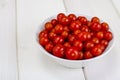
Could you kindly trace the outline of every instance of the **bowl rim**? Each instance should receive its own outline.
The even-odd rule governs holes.
[[[40,32],[44,27],[43,27],[45,22],[50,21],[52,18],[56,18],[56,15],[53,15],[43,20],[39,27],[37,28],[37,30],[36,30],[36,34],[35,34],[35,41],[37,45],[40,49],[42,51],[42,53],[45,53],[46,55],[58,60],[60,60],[60,61],[66,61],[66,62],[74,62],[74,63],[79,63],[79,62],[89,62],[98,59],[108,54],[111,50],[113,48],[114,44],[115,41],[114,40],[115,38],[114,30],[111,27],[109,27],[109,29],[112,32],[113,37],[112,40],[109,43],[108,47],[105,50],[101,55],[89,59],[83,59],[83,60],[69,60],[69,59],[59,58],[59,57],[57,57],[46,51],[39,43],[38,41],[38,36]],[[92,16],[84,15],[84,14],[72,13],[78,16],[84,16],[87,17],[88,20],[92,18]],[[100,22],[104,22],[103,20],[99,18],[100,19]],[[71,14],[71,13],[64,13],[64,14],[68,15],[68,14]],[[110,26],[110,25],[109,25]],[[42,27],[41,27],[42,26]]]

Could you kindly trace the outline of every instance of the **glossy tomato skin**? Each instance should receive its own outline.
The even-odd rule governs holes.
[[[90,27],[92,28],[90,29],[96,32],[101,30],[101,26],[100,23],[94,22],[93,22]]]
[[[68,36],[68,42],[73,43],[76,39],[75,35],[72,34]]]
[[[39,38],[46,37],[48,37],[48,32],[45,30],[41,31],[39,34]]]
[[[74,14],[69,14],[68,17],[70,21],[71,23],[71,21],[75,21],[76,19],[76,15]]]
[[[64,38],[61,36],[57,36],[53,39],[53,43],[56,44],[63,44],[64,42]]]
[[[97,17],[92,17],[91,22],[95,22],[100,23],[100,19]]]
[[[95,44],[95,45],[100,43],[100,41],[97,37],[93,37],[91,41]]]
[[[77,20],[78,19],[82,24],[87,24],[87,18],[83,16],[78,16]]]
[[[54,19],[52,19],[51,22],[52,25],[54,26],[58,24],[58,20]]]
[[[61,19],[66,15],[63,13],[59,13],[57,16],[57,20],[60,21],[61,21]]]
[[[99,42],[106,47],[108,46],[109,42],[106,40],[104,39]]]
[[[76,47],[77,50],[81,51],[83,48],[83,43],[79,40],[75,40],[73,46]]]
[[[74,47],[70,47],[65,50],[66,58],[70,60],[77,60],[79,57],[79,51]]]
[[[63,26],[61,24],[57,24],[54,29],[55,29],[55,33],[60,34],[63,32]]]
[[[51,53],[54,46],[52,42],[48,42],[45,46],[46,51],[47,51]]]
[[[81,51],[79,51],[79,56],[78,60],[82,60],[83,58],[84,53]]]
[[[87,50],[85,51],[90,50],[96,45],[92,42],[92,41],[88,41],[84,43],[84,50]]]
[[[48,38],[44,37],[43,37],[39,39],[39,43],[43,46],[44,46],[49,42]]]
[[[104,23],[101,23],[101,27],[102,31],[108,31],[109,30],[109,26],[106,22],[102,22]]]
[[[96,33],[96,37],[99,39],[103,39],[104,36],[104,32],[100,31],[99,31]]]
[[[100,47],[96,46],[94,46],[91,51],[92,55],[94,56],[98,56],[102,54],[102,49]]]
[[[64,45],[65,48],[67,48],[71,47],[71,44],[69,42],[65,42]]]
[[[81,23],[79,22],[74,21],[72,22],[71,22],[70,26],[70,30],[73,31],[78,30],[76,29],[80,29],[81,25]]]
[[[58,35],[54,32],[50,32],[48,35],[49,39],[52,40]]]
[[[83,25],[81,29],[81,31],[89,32],[89,30],[88,26],[84,25]]]
[[[61,34],[61,36],[65,39],[68,37],[69,33],[68,31],[63,31]]]
[[[93,58],[93,56],[91,52],[92,51],[88,51],[84,52],[84,56],[83,54],[84,59],[88,59]]]
[[[67,16],[63,16],[60,21],[61,24],[65,26],[67,26],[70,22],[69,18]]]
[[[86,41],[90,39],[91,39],[91,34],[88,32],[83,32],[85,31],[81,32],[77,35],[77,39],[81,41]]]
[[[45,28],[47,31],[51,31],[53,28],[53,24],[52,26],[51,22],[47,22],[46,24],[45,22]]]
[[[59,44],[58,44],[54,46],[53,49],[53,55],[61,58],[64,58],[65,54],[64,55],[64,50],[65,50],[63,45]]]
[[[108,32],[105,32],[104,38],[109,41],[113,38],[113,36],[111,32],[110,31],[106,31]]]

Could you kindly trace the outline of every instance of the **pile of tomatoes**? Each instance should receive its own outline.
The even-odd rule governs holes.
[[[110,40],[112,40],[113,36],[111,31],[109,29],[109,25],[105,22],[101,22],[99,18],[97,17],[93,17],[89,20],[84,16],[76,16],[76,15],[72,13],[67,15],[63,13],[58,13],[56,17],[52,19],[48,22],[45,23],[43,27],[45,28],[41,31],[40,32],[38,37],[39,39],[39,44],[42,45],[45,50],[51,54],[57,57],[64,58],[62,59],[77,60],[81,60],[88,59],[101,55],[108,45]]]

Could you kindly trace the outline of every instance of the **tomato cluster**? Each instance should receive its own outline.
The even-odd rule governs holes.
[[[60,13],[58,14],[57,14],[56,18],[55,18],[44,24],[44,29],[40,32],[38,38],[39,36],[39,41],[40,45],[42,45],[46,51],[47,51],[51,54],[58,57],[65,59],[74,60],[80,60],[92,58],[97,56],[101,55],[108,45],[110,40],[113,38],[112,32],[109,29],[109,25],[105,22],[101,22],[99,18],[97,17],[93,17],[89,20],[84,16],[75,16],[77,15],[70,13],[72,14],[65,15],[64,13]]]

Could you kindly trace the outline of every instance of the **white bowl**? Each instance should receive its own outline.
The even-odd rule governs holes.
[[[114,43],[114,33],[110,26],[109,25],[110,30],[113,34],[113,39],[110,41],[108,46],[103,53],[104,54],[100,54],[102,55],[89,59],[83,60],[69,60],[60,58],[53,55],[47,52],[39,43],[38,39],[38,35],[41,30],[43,30],[45,22],[49,21],[54,18],[56,18],[56,15],[52,16],[48,18],[45,20],[44,21],[39,27],[37,30],[36,35],[36,40],[38,47],[41,51],[41,52],[51,58],[58,63],[66,67],[73,68],[79,68],[87,66],[88,64],[103,57],[104,55],[105,57],[107,53],[108,54],[112,48]],[[81,15],[82,16],[86,16],[89,21],[92,17],[84,15],[78,14],[74,14],[77,16]],[[103,22],[102,19],[101,22]]]

